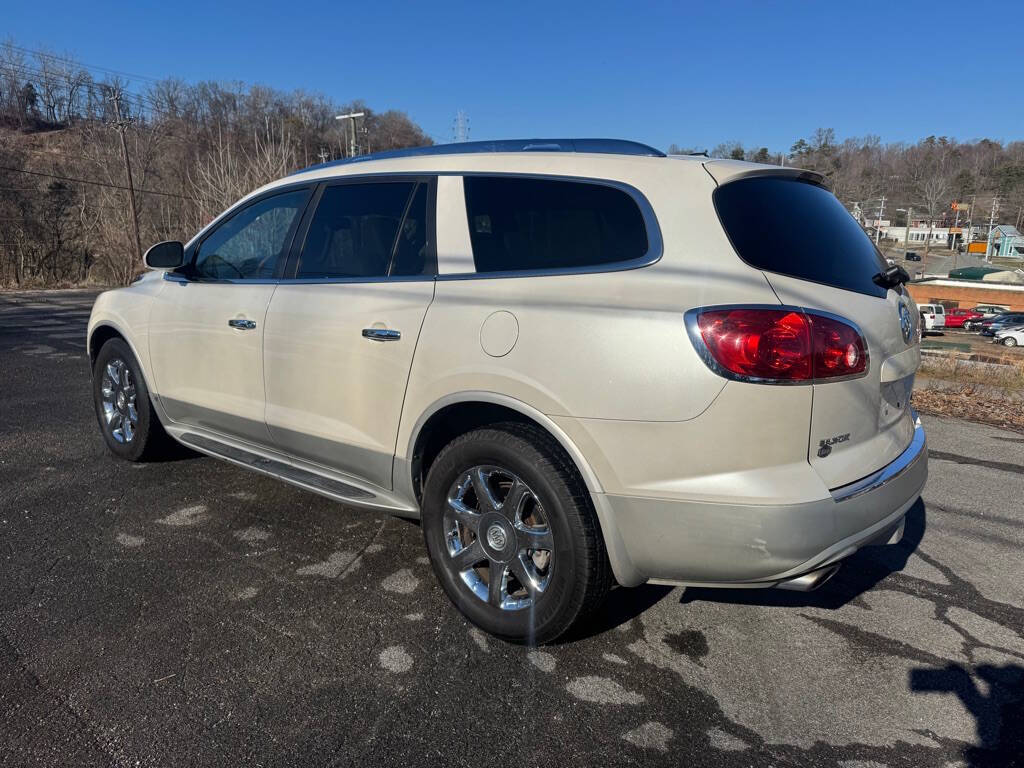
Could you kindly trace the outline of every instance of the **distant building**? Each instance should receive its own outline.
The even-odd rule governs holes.
[[[909,237],[906,226],[893,226],[883,227],[882,236],[893,241],[910,245],[923,245],[929,241],[929,227],[925,225],[912,225],[909,229]],[[930,234],[930,244],[947,243],[950,233],[950,227],[932,227]]]
[[[991,236],[991,256],[996,256],[1004,258],[1024,259],[1024,236],[1012,225],[1001,225],[993,228]]]
[[[982,304],[991,304],[1005,306],[1012,311],[1024,311],[1024,284],[1001,283],[943,278],[930,278],[908,283],[907,290],[916,303],[941,303],[948,307],[970,308]]]

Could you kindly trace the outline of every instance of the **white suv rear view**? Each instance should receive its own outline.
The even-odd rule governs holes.
[[[919,359],[917,310],[903,289],[904,271],[890,267],[815,173],[693,156],[674,159],[641,144],[598,140],[540,140],[466,144],[402,151],[310,168],[256,190],[187,243],[162,243],[149,250],[144,279],[98,298],[88,327],[96,409],[106,443],[116,455],[135,461],[157,455],[167,438],[350,504],[421,518],[426,545],[441,586],[469,620],[499,636],[528,643],[552,640],[600,604],[612,581],[813,589],[860,545],[899,540],[904,517],[926,480],[924,432],[908,404]]]
[[[922,304],[918,306],[922,323],[922,331],[927,331],[945,329],[945,313],[944,306],[940,304]]]

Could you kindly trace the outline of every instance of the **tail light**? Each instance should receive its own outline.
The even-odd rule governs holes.
[[[687,313],[687,325],[694,342],[710,367],[729,378],[766,383],[792,383],[809,382],[861,375],[867,371],[868,357],[865,340],[856,328],[840,319],[795,308],[735,308],[698,310]]]

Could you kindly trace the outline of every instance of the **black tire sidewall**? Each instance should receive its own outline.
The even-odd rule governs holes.
[[[147,385],[140,367],[128,344],[120,339],[110,339],[102,347],[97,355],[92,377],[94,409],[101,433],[108,448],[119,458],[135,461],[142,457],[151,434],[151,423],[155,416],[152,412]],[[124,361],[130,372],[136,388],[136,409],[138,418],[134,439],[127,443],[122,443],[113,438],[106,424],[102,410],[102,384],[103,372],[108,362],[117,357]]]
[[[470,433],[443,451],[431,469],[424,488],[422,524],[426,543],[435,574],[449,598],[470,621],[490,633],[514,642],[541,643],[563,632],[574,616],[566,616],[578,602],[577,592],[585,589],[586,570],[581,568],[581,534],[572,524],[575,502],[563,480],[544,460],[544,455],[526,440],[490,429]],[[533,491],[541,502],[554,538],[554,565],[549,586],[530,608],[514,611],[497,609],[474,595],[454,570],[447,565],[448,556],[443,523],[444,508],[449,488],[463,472],[476,465],[494,465],[510,471],[522,479]]]

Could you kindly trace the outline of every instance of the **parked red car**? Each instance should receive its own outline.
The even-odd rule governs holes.
[[[966,322],[970,324],[979,321],[983,318],[983,314],[973,310],[957,308],[946,311],[946,328],[963,328]]]

